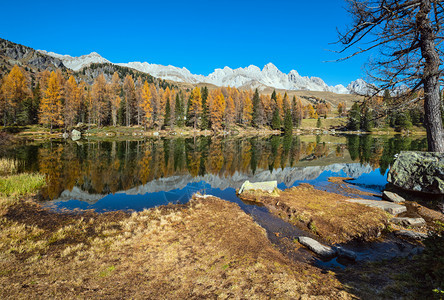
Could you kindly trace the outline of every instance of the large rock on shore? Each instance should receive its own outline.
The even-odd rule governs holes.
[[[252,190],[256,190],[265,191],[269,193],[272,193],[277,187],[277,181],[273,181],[259,182],[254,183],[250,182],[248,180],[244,182],[239,190],[239,194],[241,194],[246,191]]]
[[[387,180],[394,185],[407,190],[435,194],[444,194],[444,153],[426,152],[402,151],[399,155],[390,169]]]

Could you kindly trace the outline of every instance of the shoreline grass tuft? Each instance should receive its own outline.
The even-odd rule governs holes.
[[[8,197],[15,196],[21,196],[29,194],[37,193],[45,184],[45,176],[41,174],[37,173],[21,173],[23,174],[11,175],[0,178],[0,195]]]

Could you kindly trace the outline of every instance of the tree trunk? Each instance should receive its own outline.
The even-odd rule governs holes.
[[[417,26],[419,27],[421,51],[422,55],[425,59],[424,66],[423,82],[424,86],[424,95],[425,123],[427,134],[428,150],[432,152],[444,152],[444,133],[441,115],[441,108],[439,78],[439,70],[440,60],[435,47],[435,34],[428,16],[431,10],[431,4],[430,0],[423,0],[420,5],[420,9],[417,15]]]

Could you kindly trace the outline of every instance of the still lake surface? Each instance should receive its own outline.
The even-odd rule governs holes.
[[[139,210],[169,203],[186,203],[195,192],[211,194],[237,203],[250,214],[251,205],[244,204],[236,196],[235,192],[246,179],[252,182],[277,180],[279,188],[283,189],[303,183],[308,183],[327,191],[329,186],[328,177],[335,176],[354,178],[350,182],[360,188],[379,194],[385,186],[387,171],[396,154],[403,150],[426,150],[426,138],[394,137],[364,135],[280,136],[244,138],[229,137],[225,138],[212,137],[115,140],[82,139],[76,142],[69,140],[55,140],[39,142],[28,142],[0,151],[0,156],[12,158],[18,162],[19,171],[40,172],[46,175],[48,184],[42,191],[42,197],[46,204],[56,209],[93,209],[99,212],[117,210]]]

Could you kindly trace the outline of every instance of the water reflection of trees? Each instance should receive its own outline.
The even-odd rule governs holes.
[[[343,158],[347,156],[347,147],[353,160],[371,164],[374,168],[381,167],[382,174],[393,160],[393,156],[401,150],[426,148],[425,140],[415,140],[403,137],[390,139],[364,135],[360,136],[348,136],[345,146],[343,138],[338,142],[323,142],[323,137],[307,139],[296,136],[275,136],[268,138],[218,138],[214,137],[159,139],[152,139],[133,141],[99,141],[78,143],[63,141],[53,141],[38,145],[26,145],[14,148],[8,155],[17,158],[21,171],[40,171],[48,176],[48,186],[43,192],[43,197],[52,199],[59,196],[62,191],[77,186],[90,193],[106,194],[129,189],[156,179],[189,174],[194,177],[212,174],[224,177],[231,177],[235,172],[253,174],[260,170],[271,170],[299,165],[316,164],[311,162],[326,156]]]
[[[427,148],[427,143],[426,138],[415,138],[403,136],[397,136],[389,138],[384,136],[377,137],[370,135],[349,135],[347,138],[347,146],[351,159],[355,161],[359,160],[361,164],[369,163],[374,168],[380,168],[380,173],[384,174],[394,160],[396,154],[406,150],[412,150],[425,151]]]

